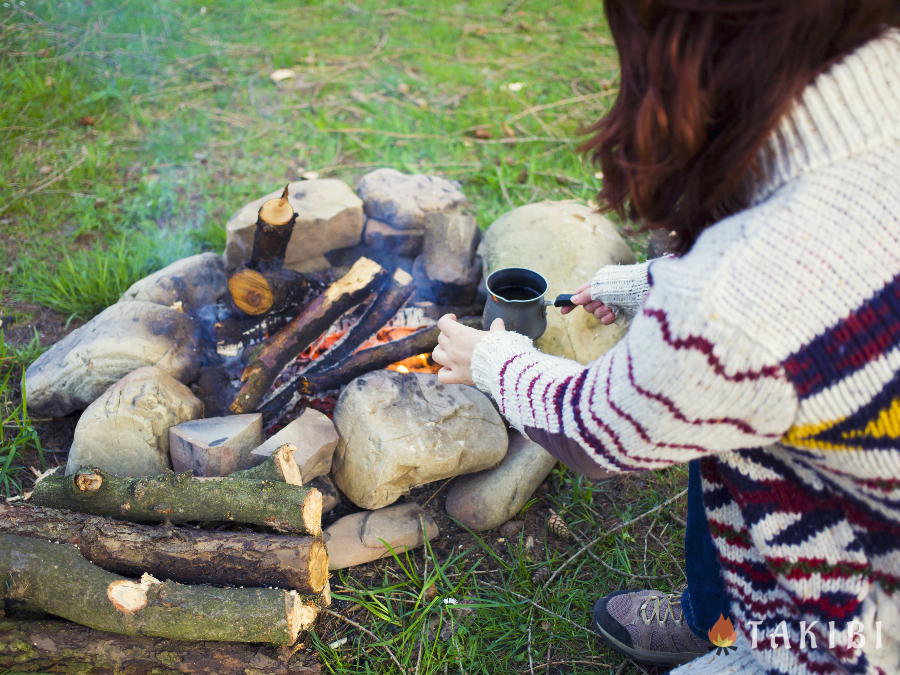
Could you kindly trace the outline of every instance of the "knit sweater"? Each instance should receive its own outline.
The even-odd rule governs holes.
[[[686,256],[654,260],[646,276],[650,291],[634,300],[636,315],[625,338],[588,367],[538,352],[527,338],[511,332],[489,332],[473,352],[472,371],[476,385],[494,398],[509,421],[575,470],[590,475],[661,468],[701,458],[705,506],[740,639],[737,653],[704,656],[675,673],[900,673],[900,251],[900,32],[892,31],[858,49],[817,78],[769,138],[748,181],[750,207],[708,228]],[[603,271],[591,294],[603,301]],[[810,630],[800,647],[801,630]]]

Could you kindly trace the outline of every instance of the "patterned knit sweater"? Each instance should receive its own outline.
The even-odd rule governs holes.
[[[511,332],[489,333],[475,349],[471,367],[477,387],[492,395],[509,421],[569,466],[588,475],[656,469],[701,457],[705,508],[723,568],[741,648],[727,655],[711,654],[678,669],[676,673],[900,673],[900,32],[892,31],[857,50],[814,81],[764,146],[750,184],[751,207],[708,228],[686,256],[656,260],[636,276],[650,286],[624,339],[588,367],[538,352],[527,338]],[[591,289],[603,301],[603,271]]]

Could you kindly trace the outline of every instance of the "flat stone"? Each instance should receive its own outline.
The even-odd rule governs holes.
[[[344,182],[332,179],[291,182],[288,187],[288,199],[298,216],[286,251],[285,266],[293,269],[301,261],[316,259],[323,254],[338,249],[354,245],[361,241],[364,220],[362,202]],[[245,263],[251,255],[259,208],[268,200],[281,196],[283,187],[246,205],[229,218],[226,227],[225,265],[228,270],[233,270]]]
[[[146,301],[136,300],[112,305],[83,326],[56,343],[25,371],[25,385],[29,409],[33,414],[60,417],[85,408],[93,402],[110,386],[129,373],[144,366],[155,366],[183,383],[192,381],[200,365],[199,332],[194,321],[183,312]]]
[[[420,174],[410,175],[388,168],[382,168],[365,175],[359,182],[357,193],[364,203],[364,209],[367,216],[384,222],[398,229],[411,230],[424,229],[424,217],[426,213],[444,211],[457,207],[466,201],[465,195],[459,190],[459,183],[434,176]]]
[[[222,257],[211,252],[207,252],[180,260],[138,281],[122,294],[118,302],[139,301],[151,302],[169,307],[180,301],[186,310],[216,303],[227,294],[227,278]]]
[[[480,240],[480,231],[474,217],[462,213],[457,209],[445,212],[427,213],[424,218],[425,232],[423,248],[424,270],[430,279],[447,284],[464,285],[471,282],[476,249]]]
[[[417,255],[421,252],[425,235],[424,229],[399,229],[374,218],[367,218],[365,228],[364,239],[365,245],[381,250],[392,252],[398,255],[411,256]]]
[[[634,255],[611,222],[588,207],[575,201],[532,203],[507,213],[494,222],[484,234],[478,250],[483,260],[485,277],[495,270],[510,267],[525,267],[540,273],[548,280],[548,299],[562,293],[571,293],[590,280],[600,267],[612,264],[631,264],[636,261]],[[581,309],[564,316],[555,308],[547,308],[548,329],[534,344],[543,352],[587,363],[596,359],[624,335],[626,327],[617,323],[606,326]]]
[[[319,255],[305,260],[286,262],[283,267],[297,272],[306,274],[326,271],[332,267],[329,261],[324,255]]]
[[[334,413],[334,423],[340,438],[334,458],[332,474],[337,485],[348,498],[362,508],[373,509],[389,505],[415,486],[488,468],[497,464],[507,452],[507,434],[502,419],[486,396],[473,387],[441,384],[436,375],[378,370],[357,378],[347,386],[338,401]]]
[[[329,570],[336,570],[363,564],[392,555],[385,543],[397,554],[425,545],[425,534],[430,541],[439,535],[439,528],[432,518],[415,503],[407,503],[377,510],[359,512],[341,518],[325,530],[324,537],[329,556]]]
[[[250,468],[262,463],[281,445],[288,443],[296,447],[293,455],[300,471],[303,483],[330,472],[334,453],[339,439],[333,423],[325,414],[307,407],[302,414],[249,453],[244,468]]]
[[[483,531],[500,526],[518,513],[526,504],[537,488],[551,471],[557,460],[538,445],[514,430],[510,430],[508,452],[498,466],[475,474],[459,477],[453,481],[446,498],[445,507],[449,516],[474,531]]]
[[[177,472],[193,470],[195,476],[205,477],[228,476],[246,464],[247,457],[253,448],[258,447],[263,440],[262,415],[257,413],[196,420],[184,423],[169,429],[169,439],[170,453],[173,469]]]
[[[169,427],[203,416],[203,403],[192,394],[191,390],[160,369],[147,365],[132,372],[110,387],[84,411],[77,423],[65,473],[71,474],[83,467],[97,467],[119,476],[135,477],[159,474],[171,468],[169,457]]]
[[[325,475],[317,477],[305,484],[316,489],[322,494],[322,513],[326,514],[333,510],[340,502],[340,493],[329,476]]]

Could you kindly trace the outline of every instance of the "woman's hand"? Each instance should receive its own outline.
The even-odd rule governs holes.
[[[487,333],[466,326],[457,322],[455,314],[447,314],[442,317],[437,324],[441,331],[438,340],[439,344],[433,351],[432,356],[435,362],[442,366],[438,374],[439,382],[446,384],[461,384],[472,385],[471,362],[474,349]],[[505,330],[502,319],[496,319],[492,324],[490,330],[492,332]]]
[[[601,302],[592,300],[590,292],[591,286],[591,282],[587,282],[580,287],[571,298],[573,304],[583,306],[586,311],[594,315],[603,325],[608,325],[614,322],[616,317],[612,309]],[[576,307],[562,307],[561,313],[566,314],[574,310]]]

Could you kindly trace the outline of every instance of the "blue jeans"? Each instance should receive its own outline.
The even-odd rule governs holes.
[[[682,608],[685,622],[692,631],[704,640],[708,640],[708,632],[722,615],[729,618],[729,606],[716,549],[711,536],[703,504],[699,460],[694,460],[689,463],[688,501],[685,537],[685,555],[687,587],[682,597]]]

